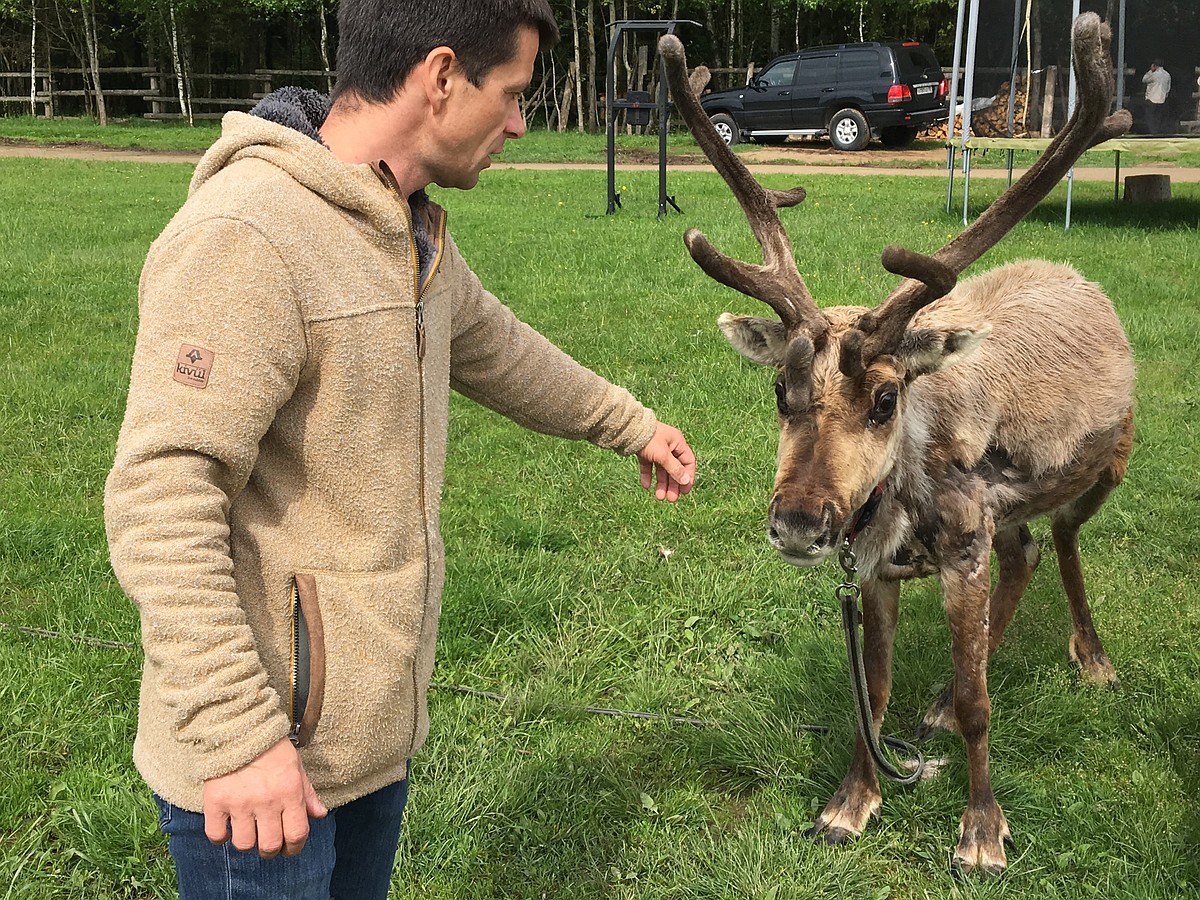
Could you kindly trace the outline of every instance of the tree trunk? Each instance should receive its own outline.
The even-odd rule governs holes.
[[[598,85],[597,70],[598,65],[595,41],[595,0],[587,0],[588,65],[587,92],[588,100],[587,123],[588,130],[594,133],[599,131],[597,85]]]
[[[557,131],[561,133],[567,131],[572,106],[573,94],[578,91],[577,64],[573,61],[569,64],[567,76],[565,80]]]
[[[83,21],[85,42],[95,100],[98,122],[101,127],[106,127],[108,123],[105,102],[101,82],[99,68],[99,51],[95,15],[94,2],[83,2],[81,10]]]
[[[328,31],[325,4],[323,0],[318,3],[318,11],[320,22],[320,53],[327,86],[327,93],[332,93],[334,84],[331,70],[328,46]]]
[[[1124,198],[1125,202],[1133,204],[1165,202],[1171,200],[1171,187],[1170,176],[1166,174],[1146,174],[1144,175],[1129,175],[1125,177],[1124,182],[1125,187]]]
[[[172,61],[175,71],[181,115],[185,118],[190,126],[194,126],[191,104],[189,98],[190,91],[185,88],[187,80],[182,61],[179,45],[179,36],[174,4],[170,3],[168,7],[172,57]]]
[[[1053,123],[1053,115],[1055,103],[1057,72],[1057,66],[1050,65],[1045,70],[1045,88],[1044,92],[1041,133],[1041,137],[1050,137],[1054,134]]]
[[[774,58],[780,54],[781,18],[781,13],[779,7],[780,0],[769,0],[769,57]]]
[[[736,66],[735,59],[736,33],[737,18],[736,7],[736,0],[729,0],[728,8],[729,10],[729,16],[727,36],[728,41],[727,46],[727,67],[732,69]]]
[[[31,77],[30,98],[30,110],[31,116],[36,117],[37,70],[36,63],[36,46],[38,26],[37,9],[37,0],[32,0],[31,4],[32,22],[30,68]]]
[[[579,133],[584,133],[583,97],[581,71],[582,73],[579,27],[576,5],[576,0],[571,0],[571,23],[573,39],[573,67],[571,71],[574,76],[578,125]],[[561,131],[566,129],[568,123],[564,121],[560,123]]]

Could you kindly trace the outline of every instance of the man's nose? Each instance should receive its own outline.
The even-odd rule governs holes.
[[[513,138],[520,138],[525,134],[527,129],[525,121],[520,109],[519,105],[514,105],[515,107],[506,124],[506,133]]]

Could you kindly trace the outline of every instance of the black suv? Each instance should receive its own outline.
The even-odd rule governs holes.
[[[760,143],[782,143],[789,135],[828,136],[834,148],[847,151],[861,150],[875,133],[886,147],[908,147],[920,129],[947,117],[947,83],[931,48],[917,41],[844,44],[810,48],[774,59],[745,86],[703,95],[701,105],[727,144],[734,144],[744,137]]]

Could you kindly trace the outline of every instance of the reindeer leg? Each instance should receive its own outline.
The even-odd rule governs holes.
[[[990,598],[988,618],[989,658],[996,650],[1022,596],[1040,561],[1040,552],[1027,526],[1023,524],[997,533],[993,540],[993,549],[996,553],[999,571],[996,587]],[[953,678],[926,713],[916,732],[918,741],[927,741],[939,732],[958,730],[954,712],[954,696],[955,686]]]
[[[1131,407],[1126,413],[1120,427],[1109,466],[1094,485],[1077,498],[1051,513],[1051,525],[1061,576],[1068,599],[1073,621],[1073,632],[1069,646],[1069,659],[1078,666],[1085,681],[1117,687],[1118,681],[1115,669],[1104,651],[1094,626],[1085,590],[1077,536],[1081,527],[1101,506],[1111,492],[1123,479],[1131,452],[1134,433],[1133,412]]]
[[[955,675],[954,707],[959,731],[967,751],[969,787],[968,803],[961,820],[959,843],[954,854],[953,867],[958,874],[976,871],[998,876],[1008,865],[1003,842],[1010,840],[1009,827],[991,788],[988,758],[988,732],[990,717],[990,703],[987,692],[988,628],[991,535],[988,528],[981,528],[965,547],[960,547],[957,553],[942,556],[953,561],[942,569],[942,582],[950,626]]]
[[[879,736],[891,688],[892,654],[897,619],[900,581],[883,582],[870,580],[862,583],[863,633],[863,655],[875,735]],[[812,827],[806,832],[806,836],[831,844],[842,844],[862,834],[869,819],[878,814],[881,804],[881,794],[876,770],[861,736],[857,734],[854,755],[849,770],[842,783]]]
[[[1105,653],[1095,629],[1085,590],[1079,550],[1078,536],[1081,525],[1098,510],[1115,485],[1106,479],[1102,479],[1082,495],[1051,514],[1051,526],[1061,577],[1068,599],[1073,622],[1073,632],[1069,646],[1069,659],[1077,666],[1084,681],[1104,685],[1117,686],[1118,680],[1115,668]]]

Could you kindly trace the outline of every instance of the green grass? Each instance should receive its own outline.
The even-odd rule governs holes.
[[[219,123],[211,120],[199,120],[194,128],[175,122],[133,118],[116,121],[102,129],[94,120],[82,118],[48,120],[26,116],[0,116],[0,139],[45,144],[78,144],[115,148],[160,151],[204,151],[219,135]],[[536,125],[520,140],[507,142],[502,161],[513,163],[605,162],[607,158],[606,134],[551,133]],[[826,139],[790,140],[788,147],[822,152],[825,156],[801,160],[806,164],[847,165],[883,165],[900,168],[945,168],[944,154],[932,159],[898,150],[872,159],[861,154],[832,152]],[[616,135],[618,159],[657,162],[659,139],[656,132],[648,135]],[[1181,167],[1200,167],[1200,151],[1171,156],[1122,153],[1122,167],[1158,161]],[[703,162],[702,152],[689,135],[677,130],[668,135],[668,153],[673,160]],[[996,168],[1008,165],[1005,151],[976,152],[972,164],[984,168]],[[1085,155],[1081,164],[1092,166],[1112,166],[1112,154],[1106,151]],[[1014,166],[1028,168],[1040,155],[1029,150],[1014,153]],[[750,143],[736,145],[737,153],[770,154],[772,147]],[[918,141],[914,150],[945,150],[941,141]],[[801,162],[782,154],[770,161]],[[871,144],[871,151],[882,151],[879,144]]]
[[[1200,614],[1192,601],[1200,479],[1198,332],[1200,185],[1177,184],[1173,203],[1143,211],[1112,204],[1107,184],[1076,184],[1072,231],[1062,232],[1062,188],[985,259],[988,264],[1034,254],[1072,262],[1111,293],[1128,327],[1139,362],[1138,439],[1128,479],[1082,535],[1097,626],[1123,680],[1119,693],[1082,689],[1064,658],[1070,621],[1049,551],[991,668],[993,781],[1017,840],[1002,881],[954,883],[947,869],[965,796],[965,756],[956,737],[931,746],[951,763],[940,779],[907,790],[886,786],[882,819],[848,849],[818,848],[801,835],[846,771],[853,733],[832,568],[802,573],[779,562],[762,536],[776,448],[770,373],[737,358],[713,326],[720,311],[763,312],[766,307],[709,282],[685,255],[682,231],[699,225],[727,252],[752,257],[753,241],[726,189],[710,174],[674,174],[669,187],[684,211],[658,221],[656,173],[621,173],[624,210],[606,218],[603,174],[490,171],[473,193],[441,192],[457,241],[489,287],[580,360],[634,391],[687,433],[701,461],[698,488],[675,508],[654,503],[636,487],[636,465],[588,447],[532,435],[456,397],[443,517],[449,567],[436,681],[510,693],[507,706],[439,690],[431,695],[432,737],[418,760],[392,895],[404,898],[994,898],[1185,898],[1200,890],[1200,714]],[[188,166],[0,160],[0,622],[136,642],[137,618],[107,568],[100,495],[120,422],[136,321],[135,284],[146,247],[184,198]],[[169,897],[173,878],[151,801],[129,762],[140,664],[138,654],[0,631],[0,898]],[[807,177],[808,201],[785,214],[810,288],[821,303],[875,303],[895,281],[878,266],[879,250],[893,240],[930,252],[959,230],[944,212],[942,179]],[[888,732],[907,735],[950,674],[947,633],[936,586],[926,581],[906,587]],[[584,715],[583,704],[687,714],[723,723],[704,729]],[[1002,185],[982,179],[972,194],[982,206]],[[827,737],[804,732],[806,722],[832,726]]]

